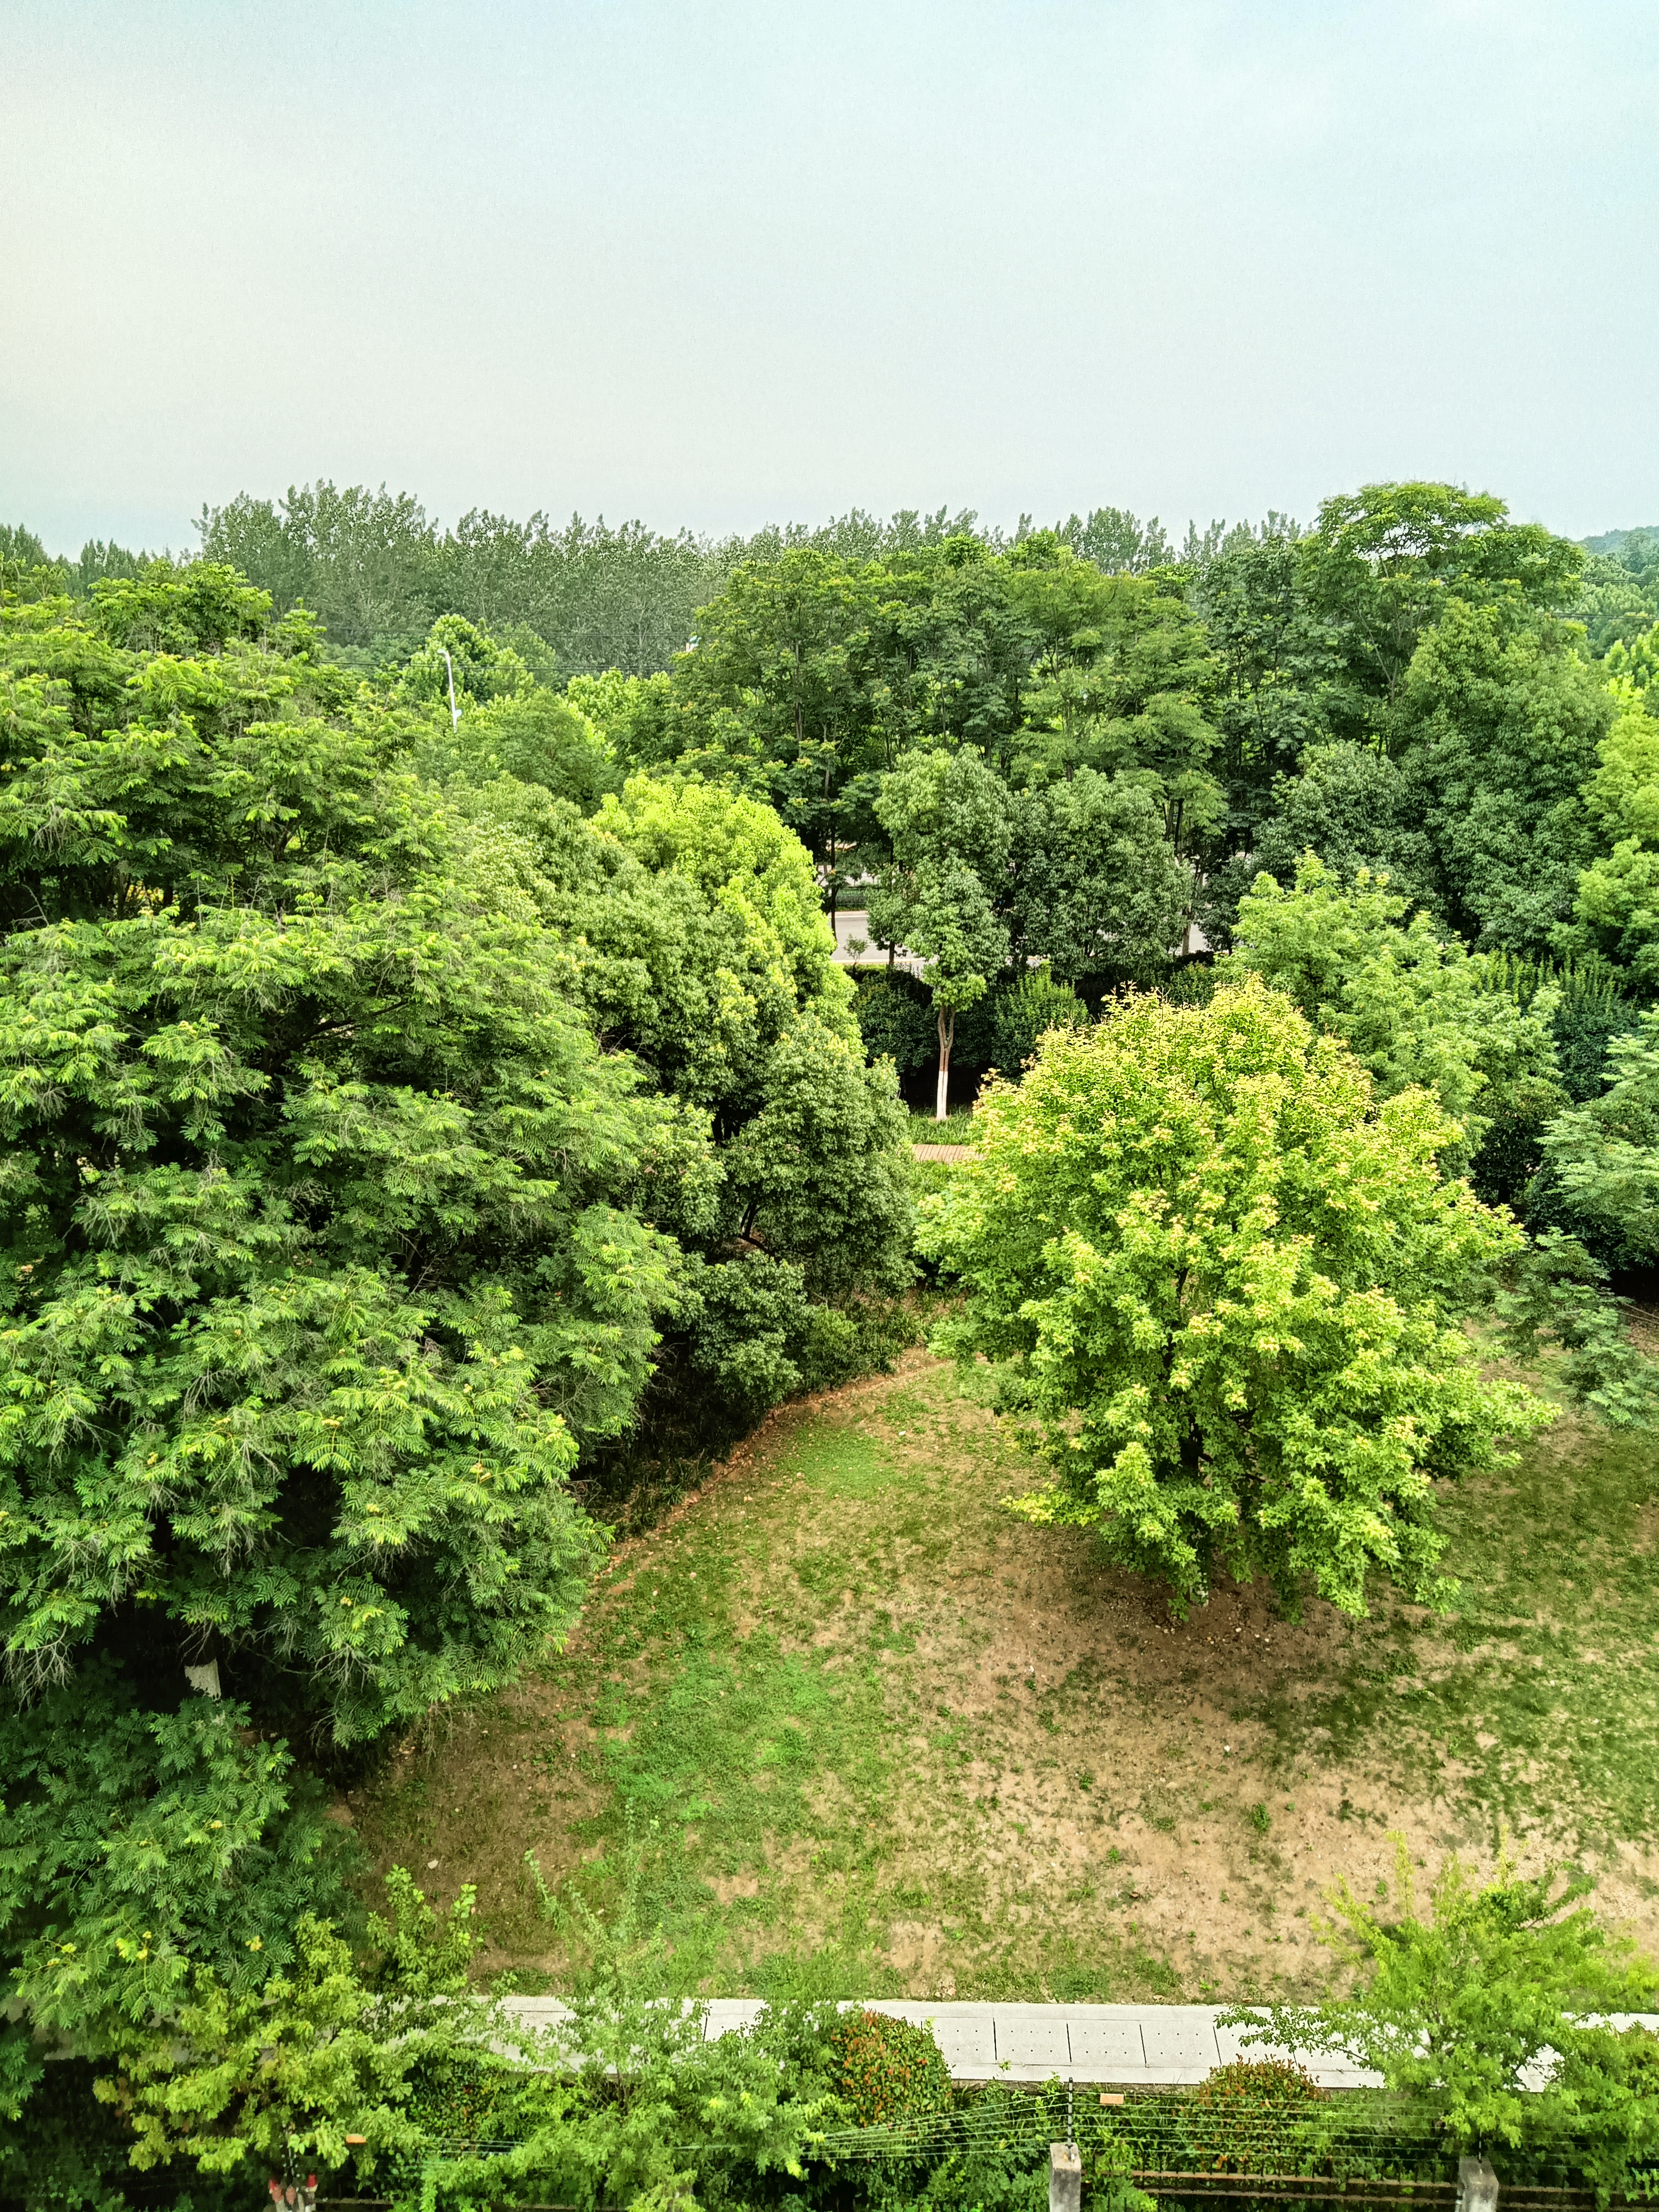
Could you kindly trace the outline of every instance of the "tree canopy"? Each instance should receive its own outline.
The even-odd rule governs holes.
[[[1364,1610],[1367,1576],[1381,1568],[1421,1597],[1434,1595],[1443,1539],[1435,1529],[1432,1480],[1493,1462],[1502,1436],[1549,1419],[1548,1409],[1517,1385],[1484,1379],[1459,1322],[1489,1299],[1492,1272],[1520,1243],[1515,1226],[1441,1171],[1437,1156],[1459,1133],[1429,1092],[1413,1085],[1379,1102],[1365,1069],[1336,1038],[1318,1035],[1286,997],[1251,976],[1203,1008],[1175,1008],[1152,994],[1128,997],[1089,1031],[1054,1031],[1020,1085],[995,1084],[980,1105],[984,1133],[947,1193],[926,1201],[921,1240],[963,1282],[965,1303],[938,1340],[963,1358],[981,1354],[1008,1370],[1007,1396],[1034,1416],[1056,1481],[1022,1504],[1030,1519],[1095,1527],[1109,1558],[1168,1583],[1181,1606],[1202,1601],[1222,1566],[1243,1581],[1265,1573],[1293,1607],[1304,1582],[1349,1613]]]

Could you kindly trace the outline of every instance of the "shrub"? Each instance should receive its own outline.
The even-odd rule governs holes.
[[[1046,968],[1024,974],[1008,987],[995,993],[990,1001],[992,1064],[1006,1075],[1017,1077],[1036,1050],[1039,1040],[1049,1029],[1083,1027],[1088,1019],[1086,1005],[1069,985],[1057,981]]]
[[[1555,1196],[1569,1223],[1596,1256],[1617,1266],[1651,1264],[1659,1255],[1659,1011],[1644,1013],[1636,1033],[1613,1036],[1607,1048],[1612,1080],[1600,1096],[1561,1111],[1550,1123],[1541,1139],[1550,1190],[1539,1195],[1540,1216]]]
[[[1310,2074],[1292,2061],[1277,2059],[1248,2060],[1240,2058],[1215,2068],[1194,2093],[1194,2101],[1202,2106],[1225,2109],[1267,2106],[1277,2109],[1304,2106],[1325,2095]]]
[[[834,2087],[848,2106],[849,2121],[856,2126],[890,2125],[949,2111],[951,2102],[951,2086],[945,2059],[931,2029],[872,2009],[846,2014],[830,2038],[835,2057]]]
[[[938,1053],[937,1023],[930,1004],[921,988],[908,988],[913,979],[901,973],[860,980],[854,1008],[867,1054],[872,1060],[890,1057],[901,1077],[914,1068],[933,1065]]]
[[[1555,963],[1540,963],[1529,972],[1520,963],[1513,963],[1517,981],[1516,996],[1526,1005],[1528,987],[1536,976],[1534,990],[1555,983],[1560,994],[1552,1024],[1563,1088],[1576,1103],[1597,1097],[1606,1085],[1608,1042],[1638,1028],[1640,1008],[1622,988],[1623,976],[1612,964],[1587,957]]]
[[[1201,2172],[1264,2172],[1307,2171],[1308,2131],[1298,2124],[1314,2113],[1326,2096],[1310,2075],[1293,2062],[1281,2059],[1238,2059],[1216,2068],[1194,2091],[1188,2112],[1194,2157]]]
[[[1403,1838],[1396,1837],[1393,1909],[1364,1901],[1343,1881],[1329,1895],[1336,1924],[1327,1935],[1362,1972],[1353,1996],[1311,2007],[1280,2005],[1229,2015],[1250,2040],[1332,2050],[1381,2075],[1388,2089],[1425,2099],[1454,2144],[1554,2144],[1571,2138],[1580,2170],[1601,2192],[1623,2184],[1632,2165],[1649,2166],[1659,2150],[1659,2040],[1640,2028],[1620,2034],[1612,2022],[1617,2014],[1648,2008],[1659,1990],[1659,1969],[1625,1936],[1607,1929],[1584,1904],[1590,1880],[1556,1867],[1522,1879],[1504,1856],[1484,1882],[1453,1855],[1443,1863],[1431,1886],[1427,1915],[1419,1912],[1413,1869]]]

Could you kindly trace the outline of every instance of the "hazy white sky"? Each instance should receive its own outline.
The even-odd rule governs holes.
[[[1001,521],[1111,502],[1164,519],[1310,511],[1322,493],[1394,475],[1465,480],[1572,534],[1659,520],[1659,6],[1655,0],[331,0],[258,6],[229,0],[0,0],[0,512],[71,551],[89,534],[183,545],[200,504],[323,476],[411,489],[447,520],[472,505],[721,528],[864,507],[969,505]]]

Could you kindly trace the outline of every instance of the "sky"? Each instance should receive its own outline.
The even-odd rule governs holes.
[[[1465,482],[1572,536],[1659,520],[1659,6],[1652,0],[325,0],[0,1],[0,520],[29,524],[58,552],[94,537],[187,548],[202,505],[324,477],[413,491],[445,521],[476,507],[720,531],[864,508],[968,507],[1005,526],[1112,504],[1164,520],[1310,514],[1327,493],[1401,476]]]

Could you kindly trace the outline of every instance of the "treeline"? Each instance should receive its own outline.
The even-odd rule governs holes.
[[[1178,548],[1158,525],[1109,507],[1006,541],[967,514],[863,515],[725,539],[474,513],[441,531],[411,497],[321,483],[274,501],[244,496],[201,516],[201,557],[233,566],[270,595],[278,619],[301,606],[318,617],[319,652],[362,672],[402,668],[440,617],[461,617],[514,650],[538,682],[556,689],[614,672],[659,684],[601,687],[584,702],[623,766],[669,764],[733,775],[776,805],[811,848],[834,895],[842,874],[864,878],[887,842],[872,813],[876,782],[909,746],[972,745],[1012,787],[1035,787],[1085,766],[1156,787],[1175,843],[1203,878],[1194,915],[1222,943],[1245,865],[1285,865],[1277,844],[1337,836],[1330,812],[1396,811],[1403,793],[1386,767],[1412,749],[1411,719],[1437,678],[1401,690],[1412,658],[1448,605],[1557,626],[1556,646],[1594,664],[1646,686],[1659,608],[1659,531],[1623,531],[1581,548],[1508,520],[1500,503],[1436,486],[1393,487],[1326,505],[1310,530],[1274,515],[1261,526],[1191,529]],[[38,538],[20,527],[0,532],[0,575],[85,599],[100,578],[137,575],[145,556],[90,543],[75,562],[50,562]],[[1370,841],[1402,886],[1428,863],[1404,830]],[[1347,754],[1302,775],[1315,747],[1357,744],[1384,763],[1374,774]],[[1474,915],[1441,865],[1437,894],[1466,933]],[[1496,939],[1536,957],[1545,942],[1509,921]]]
[[[700,618],[696,647],[657,681],[586,696],[625,761],[726,775],[763,787],[830,872],[853,849],[864,875],[890,842],[875,811],[881,779],[911,750],[971,750],[1012,789],[1040,789],[1091,769],[1127,777],[1162,806],[1169,842],[1207,878],[1207,910],[1223,932],[1237,878],[1229,863],[1254,860],[1274,821],[1297,835],[1303,815],[1338,803],[1314,788],[1364,778],[1360,756],[1379,763],[1370,788],[1344,792],[1356,823],[1383,808],[1366,857],[1383,858],[1401,806],[1392,770],[1436,715],[1446,719],[1448,681],[1499,682],[1510,738],[1489,729],[1487,748],[1533,752],[1513,723],[1528,712],[1603,716],[1589,604],[1619,674],[1659,614],[1659,560],[1601,578],[1583,550],[1536,526],[1511,524],[1500,501],[1432,485],[1404,485],[1328,501],[1310,532],[1281,522],[1233,533],[1201,559],[1130,573],[1103,568],[1052,532],[1032,532],[1003,551],[960,533],[939,545],[864,559],[811,546],[742,566]],[[1480,932],[1479,868],[1442,850],[1412,854],[1459,926]],[[1559,912],[1503,921],[1502,941],[1534,951]],[[1405,804],[1413,817],[1438,811],[1442,799],[1425,786]]]
[[[539,512],[525,522],[475,509],[443,529],[412,495],[318,482],[275,501],[245,494],[199,516],[195,557],[231,565],[270,594],[278,617],[301,605],[317,615],[332,656],[366,672],[406,660],[439,616],[457,613],[517,645],[534,665],[570,675],[617,669],[640,675],[665,670],[695,634],[696,612],[744,562],[772,560],[792,548],[810,547],[860,561],[922,548],[965,532],[995,548],[1004,541],[970,512],[902,510],[884,520],[856,509],[822,525],[774,525],[748,536],[654,532],[640,521],[553,524]],[[90,540],[75,560],[55,559],[27,526],[0,526],[0,570],[16,580],[48,569],[62,590],[84,599],[100,578],[137,576],[152,555]],[[1067,544],[1114,569],[1139,570],[1174,556],[1166,532],[1119,509],[1102,508],[1060,526]],[[1191,547],[1210,542],[1189,531]]]
[[[525,521],[474,509],[447,529],[430,519],[414,495],[318,481],[276,500],[244,494],[198,517],[196,556],[230,563],[270,595],[279,617],[301,604],[315,612],[335,652],[367,668],[405,659],[439,615],[455,612],[499,632],[520,627],[551,653],[565,676],[614,669],[641,675],[665,671],[696,632],[697,610],[718,594],[738,567],[802,548],[864,562],[969,536],[997,552],[1033,533],[1032,517],[1023,516],[1011,539],[969,510],[902,510],[884,520],[855,508],[823,524],[770,526],[750,535],[655,532],[636,520],[614,526],[575,516],[561,526],[538,513]],[[1104,506],[1054,525],[1054,538],[1109,574],[1178,570],[1189,578],[1250,538],[1297,537],[1289,518],[1270,513],[1261,525],[1190,525],[1178,541],[1158,520]],[[1659,529],[1630,529],[1587,539],[1577,613],[1596,656],[1652,624],[1659,608]],[[27,527],[0,526],[0,570],[12,577],[50,565],[70,592],[85,598],[99,578],[136,575],[149,554],[93,540],[73,559],[53,559]]]
[[[200,556],[230,563],[271,593],[278,614],[300,603],[314,610],[336,647],[369,666],[404,658],[439,615],[456,613],[510,640],[536,639],[567,676],[617,669],[640,676],[665,670],[696,634],[697,613],[745,562],[771,562],[790,550],[811,550],[857,563],[920,550],[964,534],[997,551],[1005,538],[971,512],[902,510],[884,520],[856,508],[821,525],[770,526],[749,536],[654,532],[636,520],[613,526],[574,517],[561,526],[539,512],[523,522],[477,509],[441,529],[409,495],[322,483],[290,489],[280,502],[243,495],[199,517]],[[1059,525],[1060,536],[1079,553],[1114,570],[1141,571],[1175,556],[1165,532],[1121,510],[1102,508]],[[1215,542],[1223,532],[1213,526],[1207,538],[1188,531],[1189,554]]]
[[[413,495],[319,481],[275,500],[244,494],[198,516],[194,557],[231,564],[270,596],[279,617],[301,604],[316,614],[334,655],[366,670],[406,659],[439,616],[453,612],[530,646],[532,663],[550,653],[565,676],[616,669],[639,675],[664,671],[695,634],[696,614],[741,565],[805,547],[853,561],[873,561],[969,535],[994,552],[1030,533],[1031,517],[1023,517],[1012,541],[971,512],[902,510],[884,520],[855,508],[823,524],[769,526],[750,535],[655,532],[636,520],[615,526],[575,516],[561,526],[538,513],[525,521],[474,509],[447,529],[433,521]],[[1103,507],[1054,526],[1059,540],[1110,573],[1139,574],[1173,562],[1197,565],[1240,534],[1220,523],[1189,527],[1178,546],[1158,520]],[[74,560],[50,556],[39,536],[24,526],[0,526],[0,570],[14,581],[46,568],[63,589],[83,599],[100,578],[137,575],[152,554],[89,540]]]

